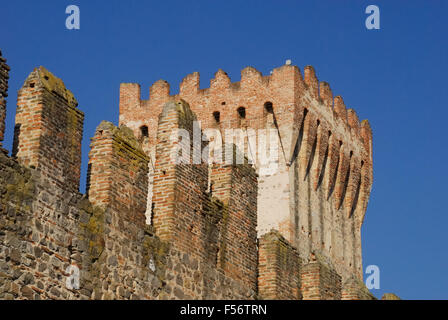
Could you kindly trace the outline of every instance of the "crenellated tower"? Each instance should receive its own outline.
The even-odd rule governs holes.
[[[360,121],[355,111],[347,108],[341,96],[334,96],[327,82],[319,82],[312,66],[307,66],[302,73],[297,66],[285,65],[273,70],[271,75],[265,76],[251,66],[242,70],[240,82],[232,82],[224,71],[218,70],[207,89],[200,89],[200,74],[196,72],[185,77],[180,85],[180,94],[170,95],[169,84],[161,79],[151,86],[149,100],[142,100],[140,96],[141,89],[138,84],[122,84],[120,90],[120,122],[133,130],[135,135],[143,144],[144,151],[155,161],[159,121],[159,117],[166,102],[180,98],[188,103],[203,128],[220,130],[223,143],[233,143],[226,140],[225,129],[241,129],[245,135],[244,155],[252,159],[258,174],[257,227],[259,238],[273,229],[297,250],[304,264],[322,261],[336,270],[343,282],[354,277],[362,280],[361,228],[366,210],[372,182],[372,131],[367,120]],[[260,162],[262,154],[260,132],[265,132],[278,140],[277,149],[269,148],[278,156],[265,163]],[[153,199],[151,187],[148,199]],[[150,186],[154,175],[150,173]]]

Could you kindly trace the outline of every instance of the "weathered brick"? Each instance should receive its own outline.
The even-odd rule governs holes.
[[[232,83],[224,71],[218,70],[208,89],[199,89],[199,73],[188,75],[181,84],[179,95],[170,96],[168,83],[161,80],[151,85],[149,101],[140,100],[140,87],[136,84],[122,84],[120,91],[120,127],[102,121],[91,140],[86,196],[78,193],[83,116],[72,93],[66,89],[62,81],[42,67],[35,69],[26,80],[18,95],[14,149],[14,159],[0,152],[0,253],[2,298],[32,299],[255,299],[374,299],[362,285],[362,270],[360,233],[372,181],[371,152],[372,133],[368,121],[359,122],[355,112],[346,109],[341,97],[334,98],[327,83],[319,83],[312,67],[305,67],[303,80],[299,68],[287,65],[273,70],[272,76],[265,76],[250,66],[241,72],[241,82]],[[210,128],[274,129],[280,139],[278,171],[268,174],[260,170],[260,163],[247,164],[251,148],[230,148],[234,154],[240,152],[247,158],[243,164],[191,164],[196,154],[190,153],[188,163],[172,163],[171,154],[173,147],[187,142],[171,140],[171,133],[177,129],[185,129],[190,139],[187,146],[194,151],[193,136]],[[0,54],[0,95],[6,96],[8,68]],[[71,289],[65,285],[74,267],[80,269],[80,289]],[[4,104],[0,104],[0,135],[3,131]],[[194,120],[200,120],[203,131],[194,129]],[[257,229],[260,237],[257,250]],[[208,144],[202,140],[200,148]]]

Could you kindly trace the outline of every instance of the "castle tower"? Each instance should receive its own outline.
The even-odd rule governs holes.
[[[297,250],[304,264],[315,263],[312,257],[319,256],[335,269],[342,278],[342,282],[353,276],[362,280],[361,230],[372,183],[372,134],[368,120],[360,122],[354,110],[346,108],[342,97],[334,96],[327,82],[319,82],[312,66],[305,67],[303,75],[297,66],[285,65],[273,70],[271,76],[264,76],[253,67],[242,69],[240,82],[232,82],[224,71],[218,70],[207,89],[200,89],[198,72],[189,75],[181,82],[179,94],[171,96],[168,83],[159,80],[151,87],[149,100],[140,99],[140,86],[136,84],[122,84],[120,91],[120,123],[129,126],[143,142],[145,151],[152,157],[157,143],[158,117],[165,102],[173,98],[182,98],[188,103],[200,122],[203,130],[210,128],[220,130],[224,143],[236,143],[227,139],[226,129],[240,129],[245,136],[243,149],[247,158],[252,158],[258,174],[258,191],[257,220],[259,238],[274,228]],[[264,162],[263,153],[273,152],[275,156]],[[269,151],[259,147],[267,144]]]
[[[4,137],[5,126],[6,110],[6,97],[7,97],[9,73],[10,68],[6,63],[6,59],[2,55],[0,50],[0,147]]]
[[[14,138],[13,153],[20,163],[28,167],[34,167],[51,181],[64,190],[78,192],[80,176],[81,156],[81,145],[84,114],[77,107],[78,103],[71,92],[67,89],[62,81],[43,67],[38,67],[31,73],[18,93]]]

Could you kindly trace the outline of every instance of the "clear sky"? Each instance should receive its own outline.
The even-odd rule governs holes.
[[[210,78],[221,67],[235,81],[239,81],[241,68],[252,66],[266,74],[289,59],[302,70],[305,65],[314,65],[319,80],[330,82],[334,95],[342,95],[347,106],[355,109],[361,119],[368,118],[373,129],[374,183],[363,229],[363,266],[378,265],[381,272],[381,290],[371,290],[378,298],[385,292],[393,292],[406,299],[448,299],[448,240],[447,187],[447,140],[448,92],[446,80],[448,69],[448,1],[334,1],[246,1],[242,0],[202,1],[96,1],[5,1],[0,4],[0,47],[11,68],[5,147],[11,150],[17,91],[34,67],[42,65],[61,78],[79,101],[79,108],[86,114],[83,147],[83,166],[82,189],[84,189],[90,137],[101,120],[118,121],[119,83],[136,82],[142,85],[143,98],[148,98],[150,85],[158,79],[164,79],[171,83],[171,93],[177,93],[180,81],[187,74],[198,70],[201,75],[201,87],[208,87]],[[81,13],[81,30],[65,29],[65,7],[71,4],[79,5]],[[370,3],[380,7],[380,30],[367,30],[365,26],[365,9]]]

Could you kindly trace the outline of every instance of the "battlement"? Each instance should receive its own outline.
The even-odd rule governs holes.
[[[258,195],[258,236],[275,228],[290,242],[300,249],[303,258],[307,260],[312,251],[321,251],[333,259],[336,266],[342,266],[339,272],[348,276],[355,270],[358,277],[362,277],[360,238],[360,229],[363,222],[372,183],[372,132],[368,120],[360,121],[355,111],[347,108],[341,96],[335,96],[327,82],[319,82],[313,67],[307,66],[302,73],[297,66],[285,65],[273,70],[271,75],[265,76],[253,67],[244,68],[241,72],[241,81],[233,82],[223,70],[218,70],[210,81],[210,88],[200,89],[200,76],[198,72],[191,73],[181,81],[179,94],[170,95],[169,84],[161,79],[151,86],[149,100],[141,100],[139,84],[122,84],[120,90],[120,124],[124,124],[134,131],[135,136],[142,139],[145,151],[150,155],[154,155],[158,125],[158,118],[165,103],[179,98],[185,100],[196,115],[203,129],[218,129],[221,133],[222,144],[235,141],[226,141],[225,129],[242,129],[245,135],[243,148],[245,155],[256,159],[254,164],[260,176]],[[280,141],[276,150],[278,157],[267,164],[259,163],[264,151],[253,146],[260,145],[261,138],[257,134],[261,130],[273,130]]]
[[[295,104],[300,94],[308,103],[315,102],[311,105],[302,107],[319,114],[321,121],[326,120],[335,125],[347,130],[347,134],[354,140],[362,141],[368,149],[371,137],[361,135],[361,129],[365,124],[359,122],[356,112],[352,109],[347,110],[341,96],[334,97],[328,83],[318,81],[313,67],[309,66],[305,67],[303,77],[298,67],[287,65],[273,69],[271,76],[265,76],[253,67],[246,67],[241,72],[241,80],[237,82],[232,82],[227,73],[220,69],[216,72],[214,78],[210,80],[210,88],[200,89],[200,76],[198,72],[191,73],[182,80],[179,94],[170,95],[170,85],[164,80],[157,81],[150,88],[149,100],[142,100],[140,85],[133,83],[125,83],[120,86],[120,122],[138,122],[142,116],[132,118],[131,114],[135,111],[146,112],[145,116],[151,116],[155,117],[160,114],[163,103],[173,98],[182,98],[190,104],[200,120],[207,122],[211,121],[212,113],[204,114],[204,118],[201,114],[212,109],[221,113],[227,113],[229,117],[222,117],[220,122],[232,124],[238,123],[236,110],[228,111],[230,109],[239,107],[240,102],[246,109],[247,119],[256,119],[261,115],[252,105],[258,102],[261,106],[266,102],[270,102],[275,105],[273,101],[290,99]],[[255,103],[248,104],[247,98],[251,98]],[[276,113],[293,111],[280,109]]]
[[[182,81],[179,94],[170,96],[169,84],[161,79],[151,86],[149,100],[141,100],[139,84],[122,84],[120,90],[120,122],[118,127],[107,121],[100,122],[92,138],[89,158],[86,196],[78,192],[81,156],[81,142],[84,114],[77,109],[78,102],[61,80],[42,67],[34,69],[18,93],[13,157],[0,152],[0,261],[2,265],[0,298],[51,299],[254,299],[371,299],[362,283],[361,229],[372,181],[372,133],[368,121],[360,122],[355,112],[346,108],[340,96],[334,98],[328,83],[318,81],[313,68],[305,67],[303,76],[296,66],[284,65],[265,77],[251,66],[242,70],[240,81],[232,83],[225,71],[218,70],[207,89],[200,89],[199,73],[192,73]],[[204,162],[204,156],[215,144],[225,147],[219,150],[225,158],[232,156],[230,162]],[[268,132],[267,145],[276,156],[265,163],[259,158],[266,150],[252,147],[263,140],[261,133]],[[243,134],[243,147],[224,132],[228,129],[240,129]],[[79,271],[79,282],[76,288],[67,287],[66,279],[74,269]],[[19,269],[23,277],[13,278]]]
[[[32,72],[25,81],[18,93],[13,149],[12,154],[18,161],[26,166],[34,168],[44,172],[46,176],[59,184],[61,188],[78,192],[79,185],[81,161],[81,144],[83,129],[84,114],[76,108],[78,104],[72,93],[67,89],[62,81],[43,67],[38,67]]]

